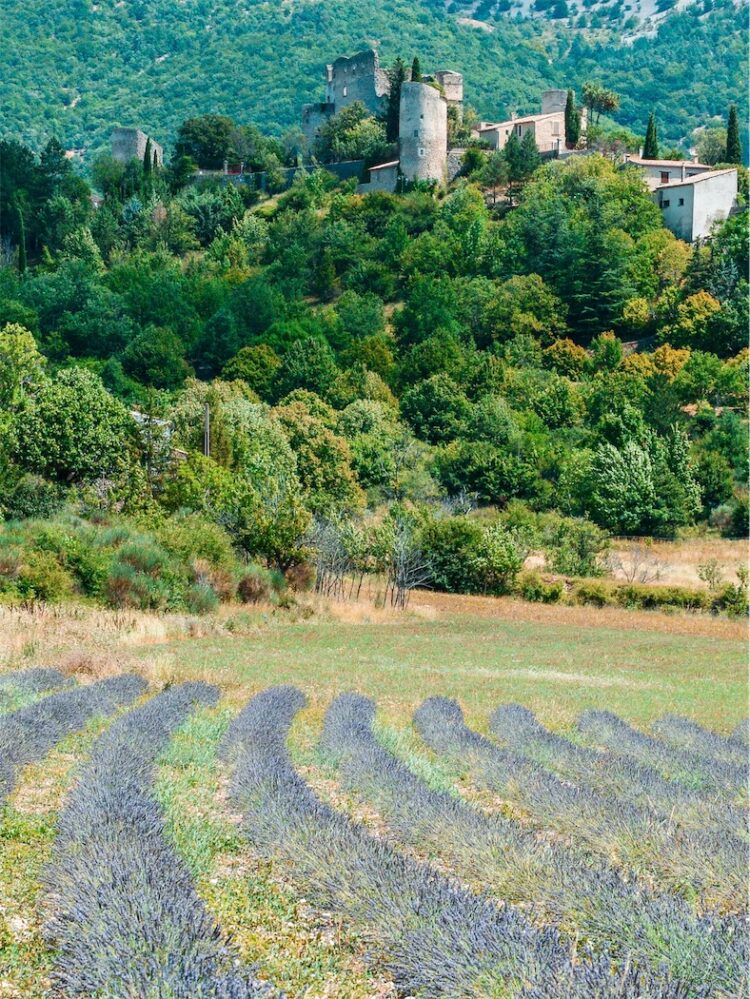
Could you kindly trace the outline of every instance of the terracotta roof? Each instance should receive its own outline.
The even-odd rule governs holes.
[[[675,180],[669,183],[658,185],[654,190],[667,190],[682,186],[693,185],[708,179],[712,179],[716,177],[736,173],[736,169],[732,168],[720,170],[712,170],[690,177],[683,179]]]
[[[633,156],[627,156],[624,162],[640,166],[667,167],[684,167],[688,169],[710,170],[712,168],[708,165],[688,160],[667,160],[645,159]]]

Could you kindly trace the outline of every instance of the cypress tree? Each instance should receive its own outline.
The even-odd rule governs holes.
[[[411,72],[411,78],[412,82],[421,82],[422,80],[420,61],[418,56],[415,56],[413,60]]]
[[[656,121],[654,113],[650,112],[645,138],[643,152],[643,159],[649,159],[653,160],[658,158],[658,142]]]
[[[143,160],[143,167],[144,173],[150,173],[152,169],[152,147],[150,138],[147,139]]]
[[[385,117],[386,131],[386,138],[388,142],[394,142],[398,140],[399,134],[400,106],[401,86],[406,80],[406,70],[403,62],[399,56],[388,74],[390,87]]]
[[[25,274],[27,267],[26,236],[25,231],[25,221],[21,207],[17,198],[14,201],[19,243],[18,246],[18,270],[21,275]]]
[[[580,136],[580,113],[576,107],[574,90],[568,90],[564,116],[565,128],[565,137],[566,145],[571,148],[575,148],[579,142]]]
[[[742,153],[736,105],[732,105],[729,110],[725,162],[732,164],[741,164],[742,160]]]

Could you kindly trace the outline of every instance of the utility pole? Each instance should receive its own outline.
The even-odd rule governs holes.
[[[203,450],[204,456],[209,457],[210,455],[210,408],[207,401],[204,405],[204,435]]]

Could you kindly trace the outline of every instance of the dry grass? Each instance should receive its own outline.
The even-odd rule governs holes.
[[[661,565],[660,578],[653,581],[657,585],[675,585],[705,589],[707,584],[701,580],[698,574],[699,566],[715,559],[721,569],[725,581],[737,582],[736,572],[738,565],[748,564],[748,545],[747,541],[716,538],[705,538],[686,541],[656,542],[649,546],[649,550]],[[622,541],[613,543],[613,549],[618,553],[627,554],[631,546],[631,542]],[[613,573],[614,578],[624,579],[624,574],[620,571]]]

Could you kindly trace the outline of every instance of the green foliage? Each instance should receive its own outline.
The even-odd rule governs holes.
[[[732,164],[740,164],[743,162],[742,157],[742,148],[740,136],[737,109],[736,105],[733,104],[730,108],[728,117],[726,149],[724,158],[724,162]]]
[[[643,151],[642,155],[644,159],[654,160],[659,158],[659,149],[656,120],[654,112],[650,112],[643,147]]]

